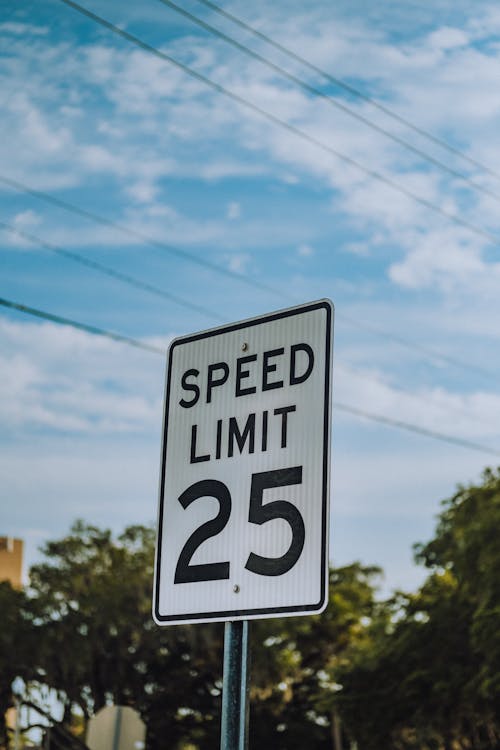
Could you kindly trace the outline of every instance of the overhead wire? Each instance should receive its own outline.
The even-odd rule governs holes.
[[[0,227],[12,233],[67,259],[106,275],[116,280],[146,292],[163,298],[185,308],[220,321],[224,320],[219,314],[206,307],[191,302],[147,282],[143,282],[128,274],[116,270],[106,265],[88,258],[80,254],[60,247],[39,237],[1,221]]]
[[[486,230],[476,226],[454,214],[448,212],[431,202],[395,182],[391,179],[373,170],[369,169],[292,125],[270,113],[237,94],[229,90],[186,65],[131,34],[72,0],[59,0],[63,3],[100,25],[149,53],[177,67],[195,79],[251,110],[273,123],[286,129],[309,143],[355,167],[364,173],[412,199],[419,204],[436,212],[442,216],[478,235],[495,245],[500,246],[500,237]],[[234,272],[229,272],[234,277]]]
[[[391,427],[395,427],[429,437],[485,453],[500,457],[500,452],[481,444],[429,429],[404,421],[386,417],[382,415],[369,412],[343,403],[335,402],[333,408],[339,409],[355,416],[377,422]]]
[[[106,226],[111,227],[136,238],[153,246],[180,256],[185,259],[203,266],[213,271],[243,282],[277,295],[286,300],[296,302],[291,296],[246,275],[226,269],[220,265],[212,263],[193,254],[157,240],[129,227],[126,227],[87,210],[81,208],[55,197],[34,189],[11,178],[0,176],[0,180],[6,184],[66,210]],[[435,361],[445,362],[464,369],[479,369],[470,366],[470,364],[438,353],[429,348],[414,344],[394,335],[342,315],[340,317],[350,324],[357,326],[391,339],[397,343],[411,349],[419,350]],[[101,18],[74,3],[65,0],[61,0],[95,20]],[[103,19],[99,19],[107,26],[121,35],[125,34],[127,38],[131,36]],[[493,377],[493,373],[480,369],[481,374],[487,377]],[[148,49],[164,58],[164,54],[146,45]],[[196,77],[200,75],[189,69]],[[174,61],[176,65],[180,65],[184,70],[184,66]],[[140,40],[136,40],[140,45],[144,44]]]
[[[462,159],[471,165],[500,180],[500,174],[491,168],[470,156],[443,139],[436,136],[397,113],[392,109],[343,80],[334,76],[304,57],[244,21],[240,18],[219,6],[210,0],[198,0],[198,2],[220,15],[282,53],[319,75],[325,80],[355,97],[364,101],[385,114],[390,118],[452,154]]]
[[[68,326],[87,333],[107,338],[117,342],[122,343],[156,354],[165,354],[166,350],[159,348],[136,339],[64,317],[0,297],[0,305],[32,316],[62,325]]]
[[[380,388],[386,388],[391,391],[402,395],[406,398],[422,403],[423,401],[428,407],[431,403],[432,393],[426,395],[411,391],[399,385],[393,383],[385,382],[380,378],[372,376],[353,366],[337,360],[335,364],[335,369],[343,371],[348,376],[354,376],[355,378],[364,380]],[[442,411],[454,414],[471,421],[472,414],[451,404],[440,403],[435,403],[434,406]]]
[[[180,249],[156,239],[144,233],[106,218],[96,213],[80,207],[56,197],[43,191],[37,190],[17,180],[0,174],[0,181],[12,188],[32,196],[49,204],[104,226],[115,229],[128,236],[134,237],[151,246],[168,252],[181,257],[184,261],[194,263],[210,270],[215,273],[241,282],[272,295],[290,304],[296,304],[303,301],[277,288],[262,282],[247,274],[229,270],[218,264],[206,260],[192,253]],[[336,313],[337,319],[342,320],[347,324],[394,342],[405,349],[423,354],[429,360],[441,365],[445,363],[459,369],[473,371],[487,379],[498,381],[498,377],[496,373],[442,353],[413,341],[411,341],[364,321],[357,320],[343,313]]]
[[[336,158],[375,180],[406,196],[416,203],[434,212],[495,245],[500,247],[500,237],[487,230],[472,223],[454,213],[449,212],[427,199],[417,194],[385,175],[373,169],[364,166],[356,160],[335,149],[322,141],[255,104],[244,97],[228,89],[176,59],[98,15],[72,0],[58,0],[98,24],[150,54],[178,68],[191,77],[249,110]]]
[[[496,451],[488,446],[466,440],[444,433],[439,432],[407,422],[390,418],[363,410],[341,402],[334,401],[333,410],[337,409],[361,418],[380,423],[390,427],[394,427],[415,433],[420,435],[488,454],[500,457],[500,452]],[[123,335],[70,319],[0,297],[0,305],[38,318],[77,329],[93,335],[97,335],[156,354],[165,355],[166,350],[145,343],[139,340]]]
[[[154,238],[132,227],[122,225],[95,212],[82,208],[62,199],[31,187],[13,178],[0,174],[0,181],[8,186],[73,214],[92,221],[105,227],[111,228],[121,233],[139,240],[161,251],[171,254],[232,279],[235,279],[274,294],[276,290],[266,284],[255,279],[251,280],[244,275],[221,266],[180,248]]]
[[[392,141],[442,171],[466,184],[474,190],[483,194],[500,203],[500,195],[477,183],[466,175],[441,161],[397,135],[380,126],[368,118],[290,72],[226,34],[170,0],[157,0],[162,4],[178,13],[203,29],[254,59],[310,94],[321,99],[331,106],[341,111]]]
[[[105,337],[121,343],[154,353],[165,355],[165,350],[144,343],[138,340],[96,327],[82,323],[2,298],[0,298],[0,305],[27,314],[59,324],[73,327],[91,334]],[[474,442],[465,440],[413,424],[371,413],[343,403],[335,403],[335,408],[342,410],[355,416],[413,432],[427,437],[494,455],[498,457],[499,453],[488,447]],[[98,269],[117,279],[124,281],[131,278],[126,274],[122,274],[100,264],[73,253],[58,248],[59,253],[93,268]],[[146,290],[151,286],[138,281],[135,285]],[[219,272],[225,270],[214,264],[210,264],[211,269]],[[45,247],[57,252],[51,243],[45,243]],[[17,232],[27,239],[31,239],[28,233]],[[120,227],[112,222],[104,221],[109,226]],[[236,274],[239,280],[244,280],[244,276]],[[61,0],[74,7],[77,4]],[[86,212],[80,214],[90,218],[90,214]],[[0,222],[1,227],[11,229],[6,225]],[[55,199],[60,207],[64,204]],[[134,233],[138,237],[143,233]],[[203,310],[203,314],[207,314],[207,310]],[[143,241],[149,241],[143,236]],[[172,299],[171,295],[166,296]]]
[[[118,271],[108,266],[85,257],[80,254],[65,249],[41,238],[4,222],[0,220],[0,228],[5,230],[68,260],[75,262],[130,286],[154,295],[159,296],[170,301],[174,301],[178,304],[211,317],[219,321],[224,320],[221,316],[207,308],[197,306],[183,299],[141,281],[130,275]],[[380,381],[347,364],[337,363],[335,368],[343,370],[373,384],[382,385]],[[398,386],[390,385],[391,390],[396,390],[407,397],[422,401],[422,397]],[[460,412],[462,416],[471,417]],[[455,408],[450,410],[458,412]]]
[[[433,360],[438,364],[447,364],[465,370],[476,373],[486,379],[493,380],[498,383],[498,374],[492,371],[477,365],[471,362],[466,362],[443,353],[436,351],[431,348],[414,341],[410,341],[398,335],[365,321],[361,322],[345,314],[342,314],[342,320],[352,326],[394,342],[399,346],[411,351],[418,352]]]

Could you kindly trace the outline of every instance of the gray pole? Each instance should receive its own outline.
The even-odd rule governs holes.
[[[20,730],[20,705],[21,705],[19,697],[16,695],[14,695],[15,716],[14,739],[14,750],[19,750]]]
[[[116,711],[113,734],[113,739],[112,750],[119,750],[120,746],[121,739],[122,719],[122,706],[117,706]]]
[[[249,660],[249,621],[236,621],[225,623],[224,649],[223,684],[221,730],[221,750],[248,750],[248,720]]]

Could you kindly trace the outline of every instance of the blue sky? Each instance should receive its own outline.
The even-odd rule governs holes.
[[[156,0],[131,6],[111,0],[87,0],[85,7],[304,133],[306,138],[270,121],[100,26],[57,0],[29,3],[4,0],[0,13],[1,195],[0,230],[2,298],[163,347],[175,336],[326,296],[336,305],[331,531],[333,563],[340,565],[359,559],[385,568],[384,590],[415,587],[423,575],[412,563],[411,544],[431,538],[441,499],[451,496],[457,484],[478,480],[484,467],[500,463],[499,337],[500,152],[497,139],[500,108],[500,10],[494,2],[390,2],[230,3],[223,8],[476,162],[451,152],[210,11],[197,0],[179,0],[179,4],[363,117],[448,167],[444,170],[231,47]],[[164,364],[163,357],[1,307],[0,312],[1,532],[26,539],[28,565],[44,540],[65,534],[77,516],[115,529],[155,520],[160,447]],[[348,413],[343,406],[485,446],[482,452],[416,434]],[[72,252],[161,290],[164,297],[133,287],[55,253],[41,243]],[[130,229],[129,233],[76,214],[5,182],[6,178]],[[399,190],[368,174],[375,172],[403,189]],[[356,162],[361,168],[331,154],[329,148]]]

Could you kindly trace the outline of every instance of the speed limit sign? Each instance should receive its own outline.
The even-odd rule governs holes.
[[[160,625],[319,613],[327,605],[331,382],[333,306],[329,299],[315,302],[175,339],[170,345],[167,361],[153,612],[154,619]]]

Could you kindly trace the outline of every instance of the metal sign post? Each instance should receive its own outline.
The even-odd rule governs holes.
[[[249,682],[249,621],[225,622],[224,648],[223,685],[221,729],[221,750],[247,750],[248,744],[248,723],[249,719],[248,704]]]

